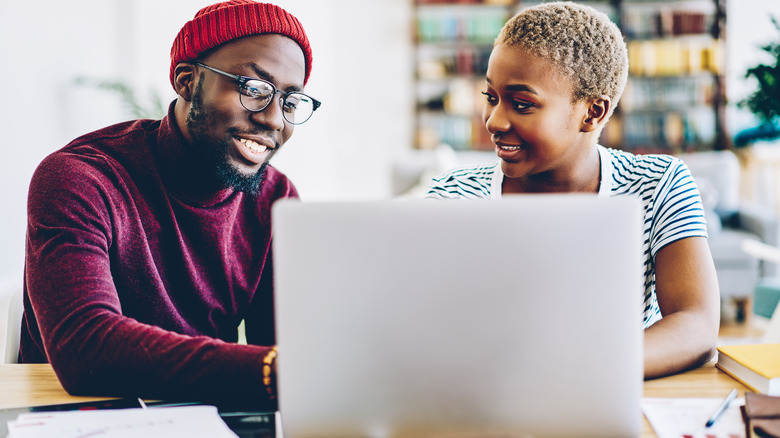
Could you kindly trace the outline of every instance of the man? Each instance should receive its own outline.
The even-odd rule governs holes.
[[[273,405],[275,360],[272,282],[270,209],[275,200],[298,196],[290,180],[266,163],[291,136],[295,125],[305,122],[320,103],[301,92],[311,72],[312,52],[306,35],[298,19],[277,6],[246,0],[232,0],[203,8],[177,34],[171,50],[170,80],[178,96],[162,120],[139,120],[108,127],[77,139],[45,159],[34,173],[29,192],[25,276],[25,309],[19,358],[21,362],[50,362],[67,392],[78,395],[137,396],[146,398],[249,401]],[[239,321],[245,320],[248,345],[236,344]]]

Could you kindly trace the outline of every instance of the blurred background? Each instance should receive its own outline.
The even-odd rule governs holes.
[[[272,162],[293,180],[305,201],[386,199],[419,196],[429,176],[455,165],[494,157],[478,118],[480,101],[476,98],[493,38],[504,21],[522,7],[536,2],[511,1],[313,0],[278,0],[278,4],[300,18],[312,43],[314,56],[312,75],[305,91],[324,103],[311,120],[300,127]],[[34,168],[46,156],[80,135],[119,122],[140,117],[159,117],[175,96],[168,79],[170,45],[181,26],[211,0],[73,0],[66,2],[0,2],[0,81],[3,87],[0,121],[4,159],[0,160],[0,195],[4,212],[0,218],[0,291],[22,282],[27,187]],[[774,0],[611,1],[585,1],[610,15],[622,28],[630,51],[631,84],[601,143],[638,153],[661,152],[685,156],[726,150],[738,157],[740,175],[736,180],[739,202],[752,200],[777,213],[776,189],[760,191],[756,167],[767,161],[774,170],[773,136],[749,136],[735,145],[736,135],[767,124],[755,111],[737,104],[755,92],[759,81],[745,74],[753,66],[777,61],[761,47],[780,38],[770,16],[780,17],[780,2]],[[743,153],[758,143],[760,152]],[[744,176],[754,176],[752,186]]]

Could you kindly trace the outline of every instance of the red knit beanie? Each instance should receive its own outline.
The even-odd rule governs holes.
[[[174,85],[174,70],[179,63],[197,59],[200,55],[210,49],[227,42],[244,36],[260,34],[278,34],[286,36],[297,42],[302,49],[305,59],[305,71],[304,86],[308,80],[311,71],[312,53],[308,39],[300,22],[285,10],[275,5],[247,0],[230,0],[205,7],[196,13],[194,18],[183,26],[174,40],[171,51],[170,81]]]

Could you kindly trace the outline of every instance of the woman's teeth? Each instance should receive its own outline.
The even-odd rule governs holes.
[[[246,145],[253,153],[261,153],[266,151],[267,147],[264,146],[252,140],[247,139],[243,138],[239,138],[239,141]]]
[[[522,148],[522,146],[498,146],[503,150],[510,151],[514,151],[521,150]]]

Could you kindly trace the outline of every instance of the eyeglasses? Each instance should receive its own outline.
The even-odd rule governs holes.
[[[240,87],[239,91],[240,101],[243,107],[251,112],[260,112],[267,108],[277,93],[282,95],[281,101],[284,119],[294,125],[300,125],[307,121],[317,109],[321,106],[321,102],[305,94],[294,91],[286,92],[279,90],[271,83],[261,79],[231,74],[198,62],[194,63],[211,71],[225,76],[237,81]]]

